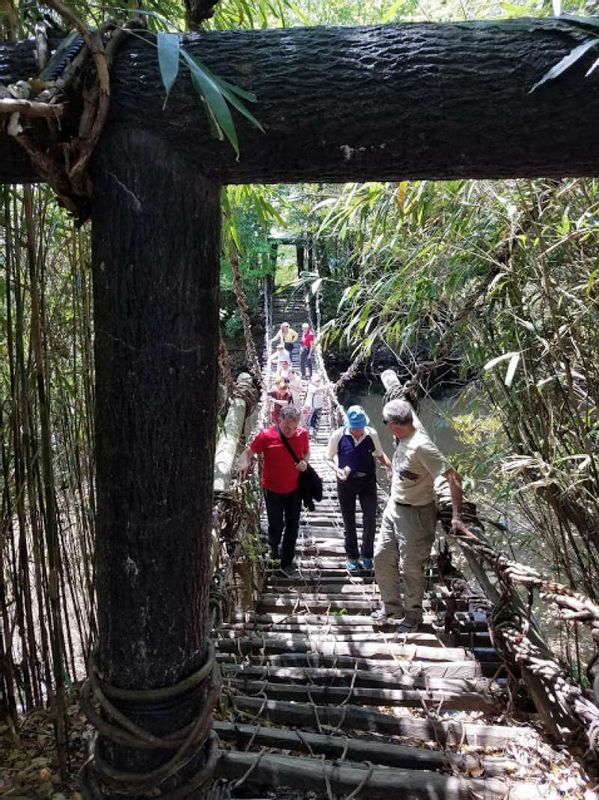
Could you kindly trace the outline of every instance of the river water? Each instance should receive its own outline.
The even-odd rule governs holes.
[[[451,455],[464,452],[465,446],[456,435],[453,423],[454,418],[472,412],[473,396],[461,393],[448,397],[437,400],[427,397],[422,400],[418,409],[418,416],[429,434],[444,455],[451,461]],[[383,394],[371,390],[366,392],[362,387],[356,389],[348,389],[341,398],[345,408],[352,404],[360,404],[366,411],[370,419],[370,425],[376,429],[380,437],[383,448],[390,457],[394,450],[393,438],[389,429],[382,423]]]

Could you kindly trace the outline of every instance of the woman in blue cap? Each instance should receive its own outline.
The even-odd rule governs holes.
[[[362,568],[373,569],[373,550],[376,527],[377,493],[375,458],[389,470],[393,465],[382,449],[377,432],[373,428],[368,427],[369,419],[363,408],[358,405],[351,405],[346,412],[345,426],[338,429],[331,435],[328,445],[326,462],[337,474],[337,489],[344,527],[348,571],[356,571]],[[358,547],[356,527],[356,498],[359,499],[363,515],[363,531],[361,553]]]

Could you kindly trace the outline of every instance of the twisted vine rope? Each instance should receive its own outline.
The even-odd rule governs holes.
[[[247,301],[243,287],[243,282],[239,266],[239,259],[237,250],[231,247],[229,256],[233,277],[233,286],[243,326],[247,355],[253,375],[259,385],[263,385],[260,362],[254,340],[252,336],[251,325]]]
[[[213,708],[219,696],[222,682],[213,646],[210,642],[205,663],[199,670],[174,685],[155,689],[133,690],[111,686],[100,676],[93,652],[88,663],[88,677],[82,689],[80,703],[86,715],[99,734],[109,741],[132,750],[149,750],[174,751],[173,755],[161,766],[148,772],[136,773],[116,769],[108,765],[99,754],[97,734],[93,746],[93,758],[88,761],[81,772],[83,780],[102,797],[102,784],[115,789],[124,797],[155,796],[157,788],[163,789],[160,796],[166,800],[183,800],[207,785],[212,779],[218,756],[218,739],[211,729]],[[165,736],[156,736],[131,720],[116,706],[114,701],[134,701],[138,703],[173,701],[201,691],[201,710],[196,720]],[[166,784],[204,750],[203,764],[177,788],[171,789]]]
[[[467,533],[454,535],[464,550],[489,566],[499,581],[500,594],[491,616],[490,626],[495,644],[508,662],[519,666],[535,679],[552,705],[551,720],[557,734],[564,741],[575,743],[582,736],[586,737],[588,755],[599,758],[599,707],[592,693],[584,689],[573,679],[567,668],[551,651],[530,619],[534,588],[538,589],[541,598],[557,605],[560,618],[589,624],[594,643],[599,646],[599,607],[585,596],[546,578],[530,567],[510,560],[469,528]],[[468,502],[461,511],[465,524],[482,529],[482,524],[476,514],[476,507]],[[439,516],[446,532],[451,530],[451,508],[443,501]],[[517,586],[524,586],[529,592],[527,607],[517,592]],[[597,659],[596,654],[589,666],[589,672]]]
[[[222,377],[226,387],[228,396],[231,397],[235,395],[236,385],[232,372],[230,355],[223,338],[221,334],[219,341],[219,365]]]
[[[111,22],[96,30],[89,30],[68,5],[58,0],[45,0],[46,5],[55,10],[82,38],[85,47],[64,68],[61,74],[51,80],[43,80],[40,74],[34,82],[20,81],[14,86],[0,87],[0,115],[9,115],[7,131],[29,156],[34,167],[42,179],[52,187],[63,206],[77,217],[78,222],[82,224],[90,215],[92,186],[87,166],[105,124],[110,104],[110,71],[119,48],[125,39],[134,31],[146,29],[145,19],[137,16],[120,27]],[[80,87],[83,103],[76,135],[65,141],[64,128],[57,123],[65,113],[68,100],[68,90],[72,90],[90,58],[94,65],[93,78]],[[41,146],[21,122],[22,117],[31,119],[42,118],[47,122],[45,133],[50,133],[50,141]],[[44,33],[39,30],[36,34],[36,57],[41,71],[47,59],[48,44]]]

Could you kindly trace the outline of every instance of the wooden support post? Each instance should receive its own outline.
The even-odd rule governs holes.
[[[247,411],[246,401],[241,397],[236,397],[231,400],[222,431],[219,437],[215,458],[214,491],[219,492],[229,491],[233,475],[234,464]],[[241,373],[237,379],[237,386],[243,389],[250,390],[252,386],[252,377],[247,373]]]
[[[95,318],[97,488],[97,542],[96,557],[99,639],[96,661],[100,675],[110,686],[136,690],[170,686],[197,671],[206,658],[217,378],[220,229],[219,187],[190,169],[185,156],[149,133],[134,129],[107,130],[94,157],[93,255]],[[157,735],[166,735],[196,719],[201,701],[189,695],[151,705],[132,699],[116,703],[131,720]],[[98,753],[107,765],[122,772],[148,773],[173,756],[173,751],[131,749],[100,736]],[[168,785],[179,786],[184,777],[178,775]],[[198,766],[197,758],[187,768],[188,772]]]
[[[303,244],[296,244],[296,256],[297,272],[298,278],[305,269],[305,248]]]

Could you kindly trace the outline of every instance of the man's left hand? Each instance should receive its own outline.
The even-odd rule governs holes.
[[[469,536],[470,532],[464,523],[461,517],[452,517],[451,524],[450,532],[455,535],[464,535]]]

